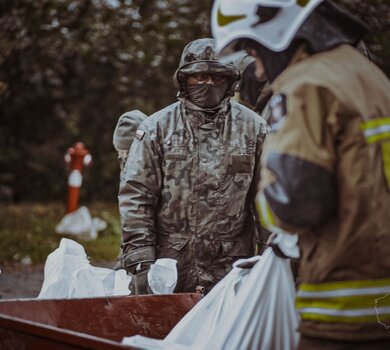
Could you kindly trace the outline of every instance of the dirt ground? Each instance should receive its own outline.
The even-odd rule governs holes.
[[[19,264],[15,265],[9,265],[1,267],[0,282],[0,298],[3,299],[29,298],[33,298],[37,297],[41,289],[44,278],[44,264],[32,265],[26,265]],[[96,266],[110,268],[115,264],[115,262],[107,261],[96,263],[92,265]]]
[[[0,297],[3,299],[26,298],[35,298],[39,294],[44,277],[43,273],[44,267],[43,263],[38,265],[10,265],[1,268],[0,281]]]

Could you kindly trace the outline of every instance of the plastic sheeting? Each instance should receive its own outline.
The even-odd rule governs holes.
[[[241,289],[235,305],[228,317],[216,330],[213,337],[207,341],[203,349],[239,349],[288,350],[296,348],[299,338],[297,331],[299,318],[295,308],[295,288],[292,276],[289,259],[283,259],[276,256],[270,247],[264,252],[262,261],[253,268],[248,276],[245,287]]]
[[[151,339],[140,336],[124,338],[122,344],[136,346],[143,349],[165,349],[200,350],[204,349],[223,350],[251,349],[274,350],[290,350],[295,348],[299,340],[299,336],[296,330],[298,326],[298,315],[294,307],[295,295],[295,288],[292,276],[289,259],[283,259],[276,256],[270,247],[268,248],[261,257],[255,257],[244,261],[260,260],[250,269],[241,268],[237,265],[244,265],[241,260],[234,265],[232,271],[211,290],[176,326],[164,340]],[[293,248],[293,244],[288,244]]]
[[[123,295],[127,295],[130,293],[128,287],[131,278],[127,275],[125,270],[121,270],[115,271],[110,269],[91,266],[89,262],[83,246],[73,240],[62,238],[59,247],[47,257],[44,270],[44,281],[40,292],[37,298],[42,299],[58,299]]]

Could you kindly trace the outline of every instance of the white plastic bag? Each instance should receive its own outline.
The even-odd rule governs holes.
[[[120,344],[138,348],[136,349],[151,350],[195,350],[195,348],[189,347],[179,344],[174,343],[164,340],[154,339],[139,335],[135,335],[135,336],[123,338],[122,343]]]
[[[97,239],[97,232],[103,230],[107,227],[107,223],[103,220],[99,218],[92,218],[90,213],[87,207],[83,206],[74,212],[65,215],[55,229],[57,233],[62,234],[71,234],[83,239],[88,240]]]
[[[257,256],[249,259],[242,259],[236,262],[229,274],[216,285],[194,308],[190,310],[176,326],[172,330],[167,336],[165,340],[183,345],[190,346],[194,349],[202,348],[203,344],[215,336],[219,325],[226,323],[226,318],[230,317],[231,310],[237,302],[237,296],[240,289],[245,284],[251,269],[243,269],[236,266],[245,261],[254,262],[259,261],[261,257]]]
[[[229,312],[228,317],[215,328],[213,337],[209,337],[198,349],[232,350],[242,349],[283,350],[295,349],[299,340],[299,335],[297,331],[299,320],[295,307],[295,288],[290,266],[290,260],[277,257],[269,247],[263,254],[262,261],[254,266],[237,294],[236,303]]]
[[[52,299],[59,298],[67,298],[71,276],[73,272],[89,264],[84,248],[78,243],[70,239],[62,238],[59,247],[47,257],[44,269],[44,281],[40,292],[38,298]]]
[[[131,278],[124,269],[118,269],[120,270],[116,270],[115,274],[114,287],[114,291],[115,295],[126,295],[130,294],[129,288],[129,284],[131,280]]]
[[[223,279],[196,305],[183,318],[173,329],[163,341],[142,337],[131,337],[123,339],[123,344],[148,349],[172,349],[172,343],[184,349],[201,350],[211,349],[216,350],[258,350],[290,350],[295,349],[300,338],[297,331],[298,323],[298,315],[295,309],[295,289],[290,266],[290,260],[277,257],[269,247],[251,269],[245,269],[238,267],[243,261],[237,262],[230,273]],[[294,245],[286,244],[292,249]]]
[[[300,255],[298,245],[297,247],[298,240],[298,236],[297,234],[293,234],[281,231],[274,233],[273,232],[273,236],[272,243],[277,245],[283,253],[287,256],[291,258],[299,258]]]
[[[177,262],[175,259],[165,258],[157,259],[157,261],[153,264],[152,264],[148,273],[148,283],[151,289],[154,294],[169,294],[173,293],[177,283]]]
[[[137,346],[143,349],[173,349],[172,344],[175,344],[180,349],[200,349],[206,341],[214,336],[217,326],[225,322],[226,317],[229,317],[230,311],[236,302],[237,294],[241,286],[245,281],[251,270],[237,267],[237,265],[245,261],[254,262],[258,261],[261,257],[257,256],[249,259],[243,259],[238,261],[234,264],[231,272],[223,279],[202,299],[192,308],[172,330],[163,341],[159,340],[156,348],[156,340],[149,338],[137,336],[124,338],[122,342],[123,345]]]
[[[45,263],[44,280],[38,299],[52,299],[75,298],[123,295],[129,295],[128,286],[132,277],[127,275],[124,269],[116,271],[110,269],[91,266],[83,247],[78,243],[70,239],[62,238],[59,248],[49,255]]]
[[[74,271],[69,282],[70,282],[68,289],[68,298],[80,298],[95,297],[104,296],[105,292],[101,277],[105,278],[104,274],[103,276],[97,276],[99,273],[99,268],[93,267],[88,264],[83,267]]]

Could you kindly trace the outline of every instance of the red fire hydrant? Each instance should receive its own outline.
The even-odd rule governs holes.
[[[68,188],[67,209],[67,213],[75,212],[78,208],[78,203],[80,195],[80,189],[82,182],[82,176],[83,168],[90,165],[92,161],[92,157],[87,150],[82,142],[76,142],[73,147],[69,148],[65,156],[65,161],[68,165],[70,169],[68,180]]]

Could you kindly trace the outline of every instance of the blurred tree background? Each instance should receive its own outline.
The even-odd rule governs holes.
[[[175,101],[176,90],[172,82],[172,76],[178,64],[182,49],[188,42],[201,37],[210,36],[210,14],[212,1],[205,0],[0,0],[0,201],[48,201],[65,199],[67,177],[63,157],[67,149],[77,141],[83,141],[93,157],[93,166],[87,171],[82,190],[82,200],[105,200],[116,201],[119,169],[112,143],[112,134],[118,118],[125,111],[137,109],[149,114]],[[374,55],[375,62],[389,75],[390,71],[389,18],[390,14],[388,0],[374,0],[367,2],[356,0],[341,0],[345,5],[368,24],[371,30],[367,42]]]
[[[207,0],[154,1],[108,0],[12,0],[0,2],[0,113],[1,117],[0,142],[0,196],[15,201],[65,199],[67,178],[63,157],[68,147],[80,140],[86,145],[93,157],[93,165],[87,172],[82,188],[82,199],[95,200],[116,200],[118,185],[119,170],[116,154],[112,145],[112,134],[119,116],[127,110],[138,109],[149,114],[174,101],[176,93],[172,80],[172,75],[177,67],[182,49],[190,40],[209,35],[209,15],[212,4]]]

